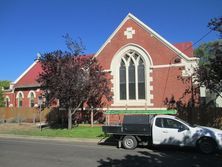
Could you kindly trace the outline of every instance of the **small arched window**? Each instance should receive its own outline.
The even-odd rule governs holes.
[[[30,94],[30,107],[33,108],[35,104],[34,103],[34,98],[35,100],[34,93],[32,91]]]
[[[29,99],[29,107],[33,108],[35,104],[35,101],[36,95],[34,90],[30,90],[32,91],[29,91],[27,98]]]
[[[10,99],[7,95],[5,98],[5,107],[9,107]]]
[[[22,107],[23,103],[23,96],[21,92],[18,94],[18,107]]]

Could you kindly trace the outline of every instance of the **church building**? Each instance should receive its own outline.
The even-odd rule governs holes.
[[[193,56],[192,42],[188,42],[173,44],[169,42],[156,32],[133,15],[129,13],[100,48],[93,56],[97,59],[103,67],[105,71],[110,73],[111,77],[113,97],[112,103],[109,107],[110,110],[157,110],[166,109],[166,105],[164,103],[164,99],[173,97],[177,100],[184,100],[185,102],[189,100],[190,96],[183,97],[187,84],[183,83],[179,78],[191,77],[194,69],[197,65],[198,59]],[[36,80],[38,74],[42,71],[40,63],[36,60],[31,66],[12,83],[9,90],[5,90],[5,101],[6,107],[34,107],[38,102],[38,97],[41,93],[41,89],[40,85]]]

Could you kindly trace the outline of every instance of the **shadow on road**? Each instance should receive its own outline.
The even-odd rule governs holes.
[[[144,147],[140,148],[132,151],[132,154],[128,152],[125,152],[128,154],[124,156],[126,157],[120,158],[116,158],[116,159],[108,157],[105,159],[101,159],[97,161],[99,163],[99,167],[105,167],[109,166],[114,167],[131,167],[129,166],[135,167],[139,167],[143,166],[150,167],[210,167],[208,166],[217,167],[221,167],[222,165],[222,154],[220,153],[212,155],[204,155],[199,153],[199,152],[192,148],[188,148],[168,147],[153,147],[148,149]],[[105,142],[101,144],[103,145],[116,145],[116,144],[115,140],[109,138],[108,142]]]
[[[98,145],[112,146],[117,146],[117,140],[113,137],[112,136],[110,137],[101,139],[98,143]]]
[[[217,167],[221,167],[222,165],[222,158],[217,156],[210,156],[190,153],[186,154],[176,153],[178,154],[172,153],[166,153],[162,152],[156,153],[150,153],[147,151],[141,151],[140,150],[139,155],[127,155],[122,159],[112,159],[108,157],[107,159],[101,159],[98,161],[100,165],[98,166],[101,167],[105,167],[109,166],[116,167],[131,167],[129,166],[135,167],[139,167],[143,166],[150,167],[202,167],[210,167],[208,166]]]

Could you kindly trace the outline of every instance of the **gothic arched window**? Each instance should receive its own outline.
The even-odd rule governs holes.
[[[134,100],[145,99],[145,68],[144,61],[141,56],[134,51],[130,51],[126,53],[121,59],[119,70],[119,81],[120,87],[119,85],[120,91],[120,100]]]

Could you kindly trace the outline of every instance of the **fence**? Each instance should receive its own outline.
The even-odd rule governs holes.
[[[192,109],[186,108],[187,109],[178,110],[178,112],[177,116],[182,119],[192,124],[198,124],[200,125],[213,127],[222,129],[222,108],[196,108]]]
[[[35,108],[0,108],[0,123],[16,123],[25,122],[32,123],[39,122],[40,118],[39,109]],[[66,126],[68,117],[67,115],[67,111],[65,110],[59,110],[59,108],[45,108],[41,113],[41,121],[46,121],[50,124],[61,125],[59,124]],[[80,123],[90,123],[91,117],[90,119],[90,114],[91,114],[90,110],[80,110],[82,111],[77,111],[73,116],[73,123],[79,124]],[[94,123],[102,123],[106,120],[104,120],[103,112],[98,111],[94,111]]]
[[[186,108],[182,108],[184,109],[179,109],[178,112],[177,116],[186,121],[191,123],[196,124],[207,126],[209,126],[222,129],[222,108],[196,108],[192,109]],[[7,122],[11,123],[16,122],[28,122],[30,123],[35,122],[39,122],[40,118],[39,110],[35,108],[0,108],[0,123]],[[51,109],[45,108],[41,113],[41,117],[42,121],[57,122],[67,119],[66,113],[62,114],[57,108]],[[90,120],[88,111],[83,111],[79,114],[81,115],[81,119],[79,118],[74,118],[78,123],[82,123],[87,120]],[[98,121],[102,123],[103,119],[104,118],[102,114],[99,114],[97,119],[102,121]],[[79,115],[77,112],[76,116],[78,117]],[[64,119],[60,118],[63,117]]]
[[[38,109],[36,108],[0,108],[0,121],[1,123],[5,122],[12,123],[18,122],[18,123],[23,122],[27,122],[31,123],[34,122],[39,122],[40,118],[40,113]],[[46,121],[46,116],[50,111],[51,110],[47,108],[42,111],[41,112],[41,121]]]

